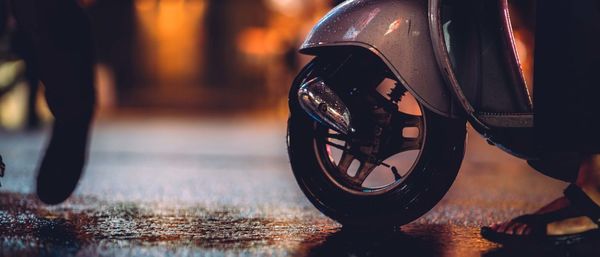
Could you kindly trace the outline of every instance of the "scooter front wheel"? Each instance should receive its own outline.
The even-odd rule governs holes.
[[[451,186],[459,170],[464,153],[464,144],[466,133],[464,120],[449,119],[436,114],[414,101],[413,105],[419,107],[416,112],[402,111],[402,103],[410,97],[405,89],[394,89],[387,95],[380,90],[389,80],[385,66],[369,64],[367,60],[359,58],[344,58],[342,62],[332,59],[317,57],[298,75],[291,88],[289,102],[291,113],[288,122],[287,144],[290,161],[294,175],[301,189],[315,207],[329,217],[347,226],[360,227],[392,227],[404,225],[418,218],[435,206]],[[321,123],[316,121],[301,108],[297,94],[301,86],[317,77],[323,77],[348,105],[358,132],[351,135],[340,133]],[[397,104],[398,108],[382,108],[388,103]],[[395,81],[398,88],[403,86]],[[400,90],[404,97],[398,96]]]

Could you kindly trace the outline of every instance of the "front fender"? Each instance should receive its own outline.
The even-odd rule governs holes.
[[[356,46],[368,49],[382,60],[415,97],[424,106],[441,115],[448,117],[457,117],[459,112],[454,110],[450,92],[446,86],[435,57],[429,30],[428,15],[428,0],[352,0],[344,3],[335,8],[322,19],[313,29],[301,47],[301,53],[315,55],[329,47],[342,46]]]

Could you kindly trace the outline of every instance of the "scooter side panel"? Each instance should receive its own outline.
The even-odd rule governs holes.
[[[433,51],[428,22],[428,0],[354,0],[345,2],[334,9],[319,22],[309,35],[301,48],[301,53],[317,55],[321,49],[334,46],[356,46],[366,48],[370,50],[381,58],[415,97],[428,108],[437,113],[447,117],[456,117],[461,115],[453,112],[451,94],[446,86],[438,65]]]

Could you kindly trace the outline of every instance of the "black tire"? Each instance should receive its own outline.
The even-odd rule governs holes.
[[[316,152],[315,142],[317,127],[322,125],[314,121],[299,105],[296,95],[300,85],[314,77],[334,60],[317,56],[298,76],[291,87],[289,102],[290,112],[287,135],[288,152],[294,176],[303,192],[314,206],[324,214],[345,226],[367,228],[397,227],[408,223],[422,216],[439,202],[451,186],[459,170],[464,154],[464,145],[466,133],[465,120],[445,118],[421,106],[425,127],[425,141],[410,173],[392,189],[381,194],[367,195],[359,195],[351,193],[332,182],[325,172]],[[375,76],[373,72],[363,71],[362,76]],[[380,69],[385,66],[374,66]]]

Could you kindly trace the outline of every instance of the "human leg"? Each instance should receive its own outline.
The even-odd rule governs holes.
[[[41,200],[49,204],[56,204],[62,202],[73,192],[79,179],[86,160],[88,135],[93,113],[95,101],[93,67],[94,60],[90,24],[82,9],[72,0],[17,0],[12,2],[13,11],[17,20],[19,28],[24,32],[32,43],[35,57],[35,65],[39,72],[40,79],[45,87],[45,94],[48,105],[55,119],[51,138],[38,172],[37,191]]]

